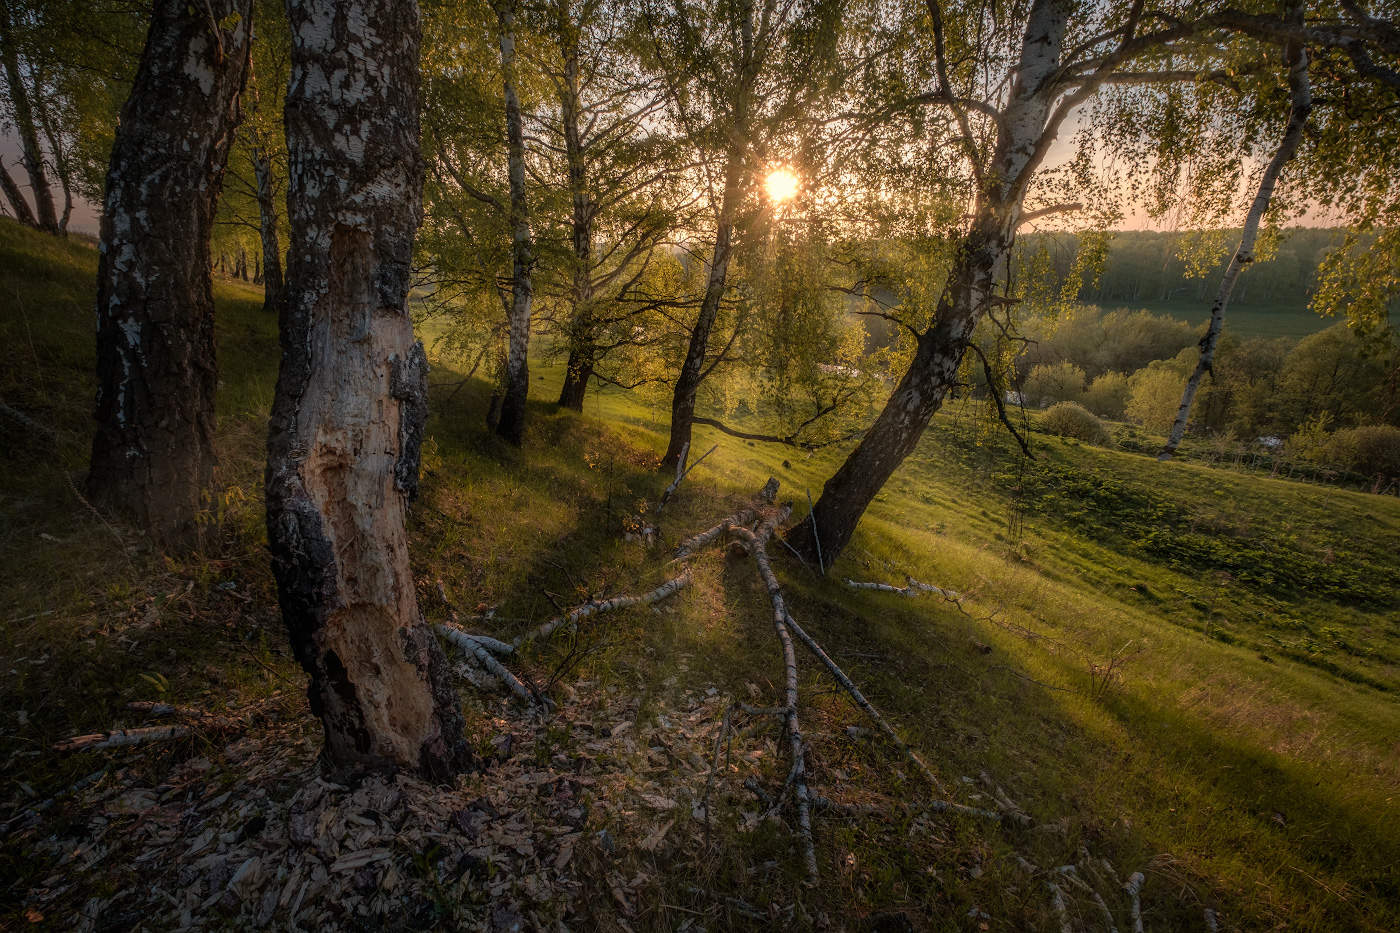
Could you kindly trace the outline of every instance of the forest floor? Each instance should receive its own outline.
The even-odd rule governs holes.
[[[749,561],[716,551],[694,561],[695,583],[664,603],[596,617],[509,662],[558,704],[548,718],[462,684],[468,723],[485,768],[445,790],[405,779],[333,785],[315,767],[318,732],[279,621],[262,535],[261,459],[278,343],[254,289],[218,282],[220,495],[209,504],[207,545],[199,555],[168,559],[90,509],[80,495],[90,427],[94,250],[40,238],[0,220],[0,622],[0,926],[63,929],[271,928],[898,929],[1134,929],[1130,876],[1144,875],[1137,901],[1146,930],[1400,929],[1400,500],[1038,437],[1032,463],[968,409],[951,405],[870,510],[852,545],[824,578],[773,550],[793,613],[930,765],[947,792],[926,785],[809,656],[799,656],[803,724],[813,790],[834,804],[813,815],[820,883],[806,885],[789,807],[770,814],[744,780],[773,795],[787,774],[786,744],[771,721],[735,709],[780,705],[784,667],[766,596]],[[673,545],[744,504],[771,474],[799,517],[841,453],[801,454],[696,431],[696,451],[719,445],[658,516],[661,408],[626,392],[595,393],[582,416],[553,410],[558,370],[539,370],[524,451],[500,445],[481,428],[487,387],[436,365],[422,495],[412,511],[413,553],[425,615],[507,639],[585,599],[648,590],[666,577]],[[175,741],[63,754],[52,747],[69,736],[163,723],[128,704],[154,701],[194,710]],[[961,602],[850,590],[844,578],[902,584],[906,575],[965,594]],[[1030,819],[937,811],[942,800]],[[627,532],[649,522],[659,527],[652,541]]]

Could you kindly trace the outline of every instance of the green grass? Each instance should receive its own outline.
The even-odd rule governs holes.
[[[781,560],[795,613],[947,782],[989,771],[1049,832],[913,820],[892,807],[884,818],[818,820],[822,888],[793,886],[799,869],[781,827],[722,828],[712,845],[619,856],[650,902],[633,928],[675,929],[695,902],[689,885],[729,892],[755,905],[800,903],[793,925],[859,926],[879,911],[905,910],[919,927],[961,929],[975,906],[997,931],[1055,927],[1044,892],[1017,875],[1014,853],[1058,866],[1085,845],[1126,873],[1149,867],[1145,902],[1149,929],[1200,929],[1203,905],[1242,929],[1393,929],[1400,925],[1400,667],[1400,501],[1044,438],[1027,464],[971,411],[951,406],[878,499],[827,580]],[[221,486],[207,553],[175,562],[142,548],[139,537],[95,517],[79,499],[91,400],[91,248],[45,240],[0,221],[0,332],[6,357],[0,401],[55,430],[52,440],[6,424],[0,540],[5,645],[0,672],[0,747],[9,807],[58,790],[114,759],[91,755],[59,759],[43,751],[55,739],[119,722],[123,703],[153,695],[212,708],[282,694],[289,715],[306,717],[299,674],[284,645],[262,547],[259,457],[276,358],[275,332],[250,288],[219,284]],[[593,392],[582,416],[552,410],[559,370],[537,370],[525,450],[500,445],[481,427],[488,387],[476,380],[455,391],[452,359],[438,359],[422,496],[413,513],[414,560],[426,614],[444,617],[437,582],[461,610],[495,608],[498,634],[511,635],[588,593],[634,591],[663,577],[666,551],[623,539],[623,523],[666,484],[650,467],[663,446],[664,408],[621,390]],[[660,613],[631,612],[596,630],[576,675],[640,700],[637,718],[657,728],[681,691],[715,690],[774,703],[783,672],[762,593],[744,563],[714,560],[697,565],[700,582]],[[658,521],[666,544],[710,523],[774,474],[800,517],[843,452],[804,453],[734,440],[700,428],[696,448],[720,447],[688,480]],[[884,806],[928,796],[890,753],[844,735],[861,717],[803,658],[804,721],[820,792]],[[943,603],[853,592],[839,585],[843,577],[901,582],[903,573],[968,593],[966,615]],[[6,846],[2,911],[15,911],[36,869]],[[544,646],[525,663],[546,676],[568,647]],[[468,697],[470,719],[481,724],[490,708]],[[158,782],[161,759],[131,765]],[[1093,672],[1113,662],[1116,677],[1104,688]],[[781,780],[781,762],[764,759],[769,783]],[[54,825],[84,818],[57,806]]]
[[[1287,338],[1297,339],[1319,332],[1336,323],[1338,319],[1324,317],[1309,309],[1305,300],[1292,303],[1250,304],[1230,304],[1226,314],[1226,331],[1240,337]],[[1134,310],[1141,308],[1156,314],[1174,317],[1204,327],[1209,318],[1212,297],[1202,301],[1179,298],[1139,302],[1124,306]],[[1121,306],[1107,303],[1102,306],[1107,310]]]

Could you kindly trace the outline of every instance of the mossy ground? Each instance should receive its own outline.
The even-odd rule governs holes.
[[[1400,501],[1045,438],[1028,464],[971,412],[952,404],[872,507],[851,546],[824,580],[790,560],[779,563],[796,615],[949,784],[988,771],[1049,833],[914,819],[897,806],[929,796],[890,750],[846,735],[861,717],[811,662],[803,658],[804,715],[819,789],[851,802],[880,804],[885,816],[817,820],[822,887],[806,890],[785,828],[719,820],[707,843],[615,854],[637,883],[632,928],[672,929],[702,913],[711,926],[763,924],[741,911],[714,914],[696,891],[718,892],[771,911],[775,923],[850,926],[899,910],[918,928],[1056,928],[1045,891],[1018,874],[1017,853],[1047,867],[1073,861],[1082,844],[1126,873],[1147,869],[1146,924],[1153,929],[1200,929],[1205,906],[1239,929],[1396,929],[1400,918]],[[129,700],[164,699],[215,711],[272,696],[315,737],[280,625],[265,556],[260,493],[262,445],[277,356],[275,329],[253,288],[218,282],[221,369],[219,494],[210,502],[205,550],[170,560],[88,508],[81,496],[92,396],[91,293],[95,254],[88,244],[43,239],[0,220],[0,402],[53,432],[36,433],[0,410],[0,605],[4,605],[0,737],[6,808],[17,812],[106,767],[155,783],[187,749],[58,757],[47,750],[55,740],[124,722]],[[661,546],[626,540],[624,527],[667,483],[651,468],[664,440],[654,409],[623,391],[594,392],[582,416],[553,410],[559,372],[537,371],[525,449],[502,446],[481,428],[488,387],[476,380],[456,389],[451,360],[438,360],[422,497],[413,512],[414,559],[425,613],[445,619],[444,593],[467,616],[494,607],[493,632],[507,637],[589,595],[638,590],[661,579],[670,544],[719,518],[774,474],[800,515],[842,453],[797,454],[697,430],[697,450],[720,444],[659,517]],[[747,565],[718,558],[696,566],[700,581],[660,612],[635,611],[529,654],[523,664],[542,681],[575,649],[569,676],[637,701],[634,720],[653,729],[670,719],[678,692],[712,689],[745,701],[776,703],[783,670],[762,593]],[[902,582],[903,573],[969,594],[963,605],[846,590],[844,577]],[[0,910],[15,919],[42,866],[6,840]],[[749,737],[750,765],[778,784],[783,758],[762,731]],[[45,818],[45,832],[82,821],[59,800]],[[496,702],[467,695],[469,720],[486,723]],[[585,899],[602,924],[609,895]],[[681,779],[674,774],[637,774],[638,783]]]

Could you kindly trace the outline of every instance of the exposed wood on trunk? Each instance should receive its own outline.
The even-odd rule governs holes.
[[[526,175],[523,124],[517,88],[515,19],[517,0],[496,0],[505,109],[512,246],[512,268],[508,350],[500,403],[493,431],[517,447],[523,440],[529,384],[528,355],[533,287],[534,244],[530,226],[526,187]]]
[[[421,212],[422,166],[419,150],[418,70],[420,25],[414,0],[293,0],[287,5],[293,34],[292,69],[286,107],[290,178],[291,250],[281,319],[282,356],[270,427],[266,489],[269,540],[282,611],[297,658],[310,675],[309,698],[325,729],[324,761],[338,773],[389,768],[446,780],[472,760],[442,647],[420,614],[408,550],[405,511],[417,488],[423,424],[427,413],[426,356],[413,335],[407,304],[413,243]]]
[[[214,396],[218,377],[215,356],[209,242],[227,154],[239,116],[238,98],[245,79],[250,43],[251,0],[218,0],[209,8],[162,0],[156,4],[141,61],[118,126],[107,177],[101,228],[97,304],[97,429],[92,448],[88,492],[93,501],[132,518],[163,545],[182,549],[198,542],[198,511],[214,465]]]
[[[9,4],[0,3],[0,62],[3,66],[10,99],[12,117],[20,139],[23,164],[29,179],[39,228],[57,234],[59,227],[54,201],[45,170],[43,151],[40,146],[29,88],[24,81],[19,62]]]
[[[1292,42],[1286,52],[1289,67],[1290,107],[1289,116],[1277,149],[1261,175],[1255,196],[1245,220],[1239,245],[1228,265],[1217,292],[1206,333],[1201,339],[1199,359],[1184,388],[1182,398],[1167,440],[1157,459],[1170,461],[1184,437],[1195,396],[1205,375],[1213,373],[1213,363],[1231,294],[1243,270],[1253,262],[1258,230],[1282,170],[1294,157],[1300,145],[1313,106],[1308,68],[1309,62],[1307,48]]]

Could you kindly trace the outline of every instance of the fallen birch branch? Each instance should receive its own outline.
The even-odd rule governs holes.
[[[942,784],[912,748],[905,743],[851,680],[817,642],[808,635],[788,614],[785,619],[790,629],[823,664],[835,680],[852,698],[856,704],[881,731],[905,756],[939,793],[947,793]]]
[[[775,501],[778,488],[777,478],[770,478],[759,493],[754,504],[747,506],[708,529],[684,541],[679,545],[672,562],[684,560],[692,556],[702,548],[717,540],[732,529],[746,526],[758,516],[760,508],[771,505]]]
[[[957,602],[961,599],[961,595],[953,591],[930,584],[923,583],[906,576],[907,584],[903,587],[897,587],[890,584],[872,581],[856,581],[848,578],[844,582],[848,588],[859,590],[869,590],[881,592],[886,592],[910,598],[926,593],[930,593],[950,601]]]
[[[622,595],[599,601],[590,601],[550,620],[514,640],[513,650],[535,640],[549,637],[559,628],[565,625],[576,625],[580,621],[591,616],[635,606],[652,604],[667,598],[692,583],[691,572],[687,569],[649,592],[637,595]]]
[[[657,509],[658,513],[667,503],[686,476],[717,449],[718,445],[716,444],[689,466],[685,466],[684,451],[677,467],[677,471],[674,481],[662,492]],[[688,442],[686,447],[688,451]]]
[[[71,737],[55,744],[53,750],[59,752],[67,752],[125,747],[152,742],[168,741],[188,735],[190,731],[189,727],[174,725],[166,725],[113,731]]]
[[[473,659],[491,675],[501,682],[516,696],[530,706],[542,705],[540,698],[497,660],[478,638],[453,626],[439,623],[438,628],[453,645]]]
[[[1144,933],[1143,922],[1141,912],[1141,901],[1140,894],[1145,878],[1141,872],[1134,872],[1123,886],[1124,891],[1128,894],[1130,905],[1130,915],[1133,933]]]

